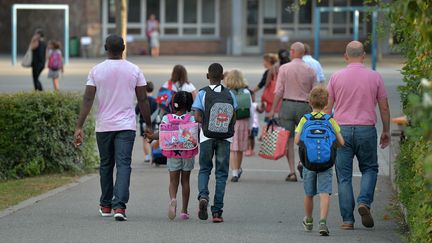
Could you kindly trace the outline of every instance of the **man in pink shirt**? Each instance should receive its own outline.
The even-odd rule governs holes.
[[[126,204],[129,199],[129,191],[131,168],[131,159],[136,130],[135,105],[135,95],[137,98],[139,107],[148,129],[151,133],[150,109],[146,92],[146,81],[143,74],[137,66],[121,58],[125,47],[123,39],[115,34],[106,38],[105,49],[108,55],[108,59],[92,68],[88,76],[84,97],[74,136],[76,147],[83,143],[84,135],[82,128],[86,118],[91,109],[95,96],[98,98],[98,107],[96,115],[96,136],[100,157],[100,182],[102,194],[100,200],[100,215],[104,217],[112,216],[112,210],[114,210],[114,218],[118,221],[126,221]],[[117,170],[115,185],[113,185],[113,175],[114,165]]]
[[[345,229],[353,229],[355,220],[353,214],[355,206],[354,195],[352,186],[353,158],[357,157],[362,175],[359,195],[357,199],[359,213],[362,219],[362,224],[366,227],[373,227],[374,223],[370,210],[374,195],[378,172],[377,149],[377,132],[375,126],[377,119],[375,111],[377,103],[379,107],[383,128],[380,140],[381,149],[389,146],[389,122],[390,116],[386,90],[381,75],[363,65],[365,54],[362,42],[352,41],[347,45],[345,56],[347,67],[333,74],[328,84],[329,98],[327,110],[329,114],[334,106],[334,117],[341,127],[341,132],[345,141],[345,145],[337,150],[336,171],[338,181],[339,205],[343,223],[341,227]]]
[[[317,83],[316,75],[315,71],[306,64],[302,59],[305,52],[304,44],[297,42],[291,45],[290,54],[291,62],[282,65],[279,69],[275,91],[274,103],[273,103],[271,111],[268,115],[270,119],[273,117],[276,106],[279,103],[280,99],[283,99],[282,105],[279,113],[280,125],[290,131],[290,135],[287,146],[287,157],[291,173],[287,176],[286,181],[297,181],[297,177],[295,173],[294,160],[294,142],[295,128],[303,116],[311,111],[308,101],[309,94],[312,89]]]

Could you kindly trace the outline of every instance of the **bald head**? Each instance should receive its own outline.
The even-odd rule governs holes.
[[[291,45],[290,52],[291,59],[298,58],[302,58],[305,52],[305,48],[302,42],[296,42]]]
[[[362,43],[358,41],[352,41],[347,45],[346,50],[346,54],[348,58],[358,58],[363,57],[365,52],[364,53],[364,48]]]

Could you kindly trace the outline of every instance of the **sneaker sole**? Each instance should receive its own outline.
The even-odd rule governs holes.
[[[329,236],[329,232],[322,230],[324,231],[319,231],[319,234],[322,236]]]
[[[115,214],[114,217],[116,221],[125,221],[128,219],[122,214]]]
[[[358,208],[358,212],[360,215],[362,220],[362,224],[366,227],[368,228],[372,228],[374,226],[374,222],[372,216],[371,218],[370,210],[365,206],[361,206],[359,207]]]
[[[207,220],[208,218],[207,205],[208,207],[208,201],[204,200],[200,200],[199,205],[199,210],[198,215],[199,219],[203,220]]]
[[[310,226],[310,230],[309,227],[309,226],[304,223],[306,222],[304,222],[302,223],[305,231],[309,232],[313,230],[313,226],[314,225]]]
[[[224,220],[219,218],[218,219],[214,219],[212,220],[214,224],[215,223],[220,223],[224,222]]]
[[[102,210],[99,210],[99,213],[101,217],[111,217],[114,215],[111,213],[103,213]]]

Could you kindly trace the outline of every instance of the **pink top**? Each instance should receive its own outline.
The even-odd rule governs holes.
[[[379,73],[368,68],[361,63],[351,63],[345,68],[333,74],[330,79],[328,86],[329,95],[334,103],[334,119],[341,125],[375,125],[377,119],[375,110],[378,100],[387,98],[387,93],[384,84],[384,82]]]
[[[93,67],[89,73],[86,85],[96,86],[96,96],[98,100],[96,119],[96,132],[116,131],[125,130],[136,130],[135,103],[136,97],[135,90],[136,86],[146,86],[146,81],[144,75],[136,65],[126,60],[118,60],[108,59],[103,62]]]
[[[311,90],[316,84],[316,75],[315,71],[299,58],[295,58],[290,62],[281,66],[279,69],[275,91],[275,94],[280,96],[284,99],[290,99],[300,101],[307,101]]]

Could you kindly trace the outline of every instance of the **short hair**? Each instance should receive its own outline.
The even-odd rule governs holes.
[[[291,50],[294,50],[295,53],[302,56],[305,52],[305,48],[303,43],[299,42],[296,42],[291,45]]]
[[[40,37],[44,37],[44,33],[43,29],[39,28],[38,27],[35,31],[36,34],[39,34]]]
[[[220,78],[220,80],[222,79],[223,75],[223,68],[221,64],[217,63],[213,63],[209,66],[208,71],[208,75],[210,79],[216,79]]]
[[[232,69],[234,70],[229,71],[226,77],[225,78],[224,82],[227,88],[235,90],[237,89],[244,88],[247,86],[246,82],[241,71],[237,69]]]
[[[351,41],[346,47],[346,53],[348,57],[354,57],[352,58],[361,57],[364,53],[364,48],[362,43],[357,41]]]
[[[122,37],[118,35],[112,34],[107,37],[105,43],[105,50],[110,52],[114,54],[120,54],[124,51],[125,47],[123,38]]]
[[[153,92],[154,88],[154,85],[152,81],[147,81],[146,88],[146,92],[149,93]]]
[[[309,102],[313,109],[324,109],[327,105],[328,101],[328,97],[329,95],[327,89],[323,86],[317,86],[311,90],[309,97]]]
[[[193,97],[191,93],[186,91],[180,91],[176,93],[173,98],[173,106],[175,111],[179,111],[183,109],[187,110],[186,111],[190,112],[192,107],[193,101]]]
[[[304,53],[305,55],[308,54],[308,55],[311,54],[311,50],[310,46],[306,43],[303,43],[304,47],[304,51],[305,49]]]
[[[285,49],[280,49],[278,52],[278,57],[281,65],[289,62],[290,61],[289,52]]]
[[[188,83],[188,79],[187,72],[184,66],[183,66],[179,64],[177,65],[175,65],[172,71],[171,76],[171,81],[174,82],[180,82],[180,86],[181,86],[185,83]]]
[[[267,53],[263,55],[263,59],[268,62],[272,64],[273,66],[278,60],[278,58],[276,54],[272,53]]]

